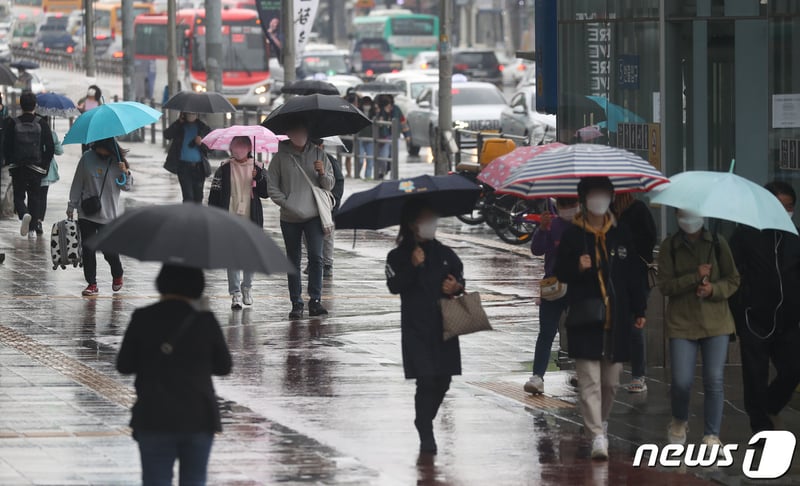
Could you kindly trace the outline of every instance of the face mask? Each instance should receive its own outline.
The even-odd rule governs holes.
[[[306,135],[295,134],[293,135],[289,135],[289,138],[293,145],[297,147],[305,147],[306,144],[308,140],[308,136]]]
[[[609,208],[611,203],[611,198],[608,196],[602,195],[600,196],[595,196],[587,199],[586,203],[587,209],[590,213],[596,216],[601,216],[606,214]]]
[[[418,238],[425,240],[433,240],[438,226],[438,219],[434,219],[418,224]]]
[[[704,222],[704,218],[697,216],[680,216],[678,219],[678,225],[685,233],[690,234],[695,234],[703,228]]]
[[[237,160],[246,160],[249,152],[249,149],[240,147],[235,147],[237,148],[231,148],[231,153],[233,157]]]
[[[578,207],[572,207],[574,208],[557,209],[558,216],[562,219],[566,221],[572,221],[578,212]]]
[[[185,120],[190,123],[194,122],[198,119],[198,115],[196,114],[186,114],[185,116]]]
[[[368,104],[364,104],[366,105],[363,105],[363,111],[367,111],[371,110],[372,106],[373,105]]]

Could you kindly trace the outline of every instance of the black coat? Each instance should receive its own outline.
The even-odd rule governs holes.
[[[658,237],[656,223],[649,209],[645,203],[639,200],[634,200],[632,204],[619,216],[619,221],[627,226],[631,232],[635,249],[640,258],[649,263],[653,263],[653,251]]]
[[[598,360],[605,356],[612,362],[622,362],[630,360],[631,336],[635,317],[644,317],[646,309],[646,289],[642,282],[642,266],[637,263],[638,257],[631,234],[625,225],[620,223],[610,229],[606,236],[606,244],[610,255],[606,255],[607,261],[602,262],[611,313],[611,337],[606,344],[603,326],[576,328],[568,328],[568,353],[571,358]],[[555,271],[558,279],[568,285],[566,298],[569,306],[576,305],[585,300],[602,296],[598,279],[594,236],[574,224],[564,232],[560,242]],[[583,273],[579,268],[580,256],[585,254],[591,255],[593,268]]]
[[[341,165],[337,157],[327,154],[329,160],[332,166],[334,175],[334,185],[331,191],[335,199],[335,204],[332,211],[336,212],[339,208],[343,197],[345,178],[341,169]]]
[[[210,189],[208,200],[209,206],[214,206],[228,211],[230,206],[231,190],[230,186],[231,182],[231,175],[230,162],[224,162],[217,170],[214,175]],[[263,208],[259,198],[268,198],[267,179],[267,171],[256,163],[255,166],[257,173],[255,178],[256,186],[251,192],[250,219],[256,224],[263,227]]]
[[[188,303],[178,300],[165,300],[150,306],[136,310],[126,331],[117,360],[117,370],[124,374],[136,374],[135,384],[137,395],[137,400],[132,412],[131,428],[135,431],[184,432],[213,432],[221,430],[220,416],[212,381],[212,375],[228,375],[232,367],[232,360],[218,322],[212,313],[195,311]],[[177,331],[190,313],[195,313],[195,319],[188,329],[177,338]],[[160,348],[165,341],[172,341],[174,353],[167,357],[161,353]]]
[[[175,163],[179,162],[184,139],[184,122],[176,121],[171,124],[164,132],[164,138],[172,141],[168,150],[167,163]],[[210,133],[211,128],[199,119],[194,122],[198,124],[198,136],[203,138]],[[204,145],[199,146],[203,159],[206,159],[208,154],[208,148]]]
[[[401,296],[401,316],[402,352],[405,376],[408,379],[433,376],[449,376],[461,374],[461,363],[459,342],[457,337],[443,341],[443,326],[439,300],[445,296],[441,291],[442,283],[450,273],[463,284],[463,265],[453,250],[435,240],[420,244],[426,256],[424,263],[417,267],[413,267],[411,257],[414,247],[409,245],[400,246],[389,253],[386,266],[387,282],[390,292]]]
[[[800,320],[800,239],[794,234],[772,230],[760,231],[752,227],[739,226],[730,240],[730,245],[736,266],[741,276],[741,284],[736,294],[730,298],[729,303],[739,330],[745,329],[745,309],[749,309],[748,314],[751,327],[761,335],[767,335],[775,325],[780,332],[787,325],[796,325]],[[781,289],[783,294],[783,302],[781,302]]]

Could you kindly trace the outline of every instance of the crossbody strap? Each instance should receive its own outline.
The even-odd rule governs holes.
[[[314,185],[310,178],[302,167],[298,162],[293,154],[291,156],[293,161],[296,166],[304,176],[308,183],[312,188],[319,187]]]
[[[185,318],[172,336],[166,341],[161,344],[160,349],[163,355],[171,355],[174,351],[174,345],[186,332],[194,322],[197,317],[198,313],[191,309],[189,315]]]
[[[105,174],[103,180],[100,191],[98,197],[101,198],[104,191],[104,187],[106,183],[112,162],[113,161],[109,160],[108,166]]]

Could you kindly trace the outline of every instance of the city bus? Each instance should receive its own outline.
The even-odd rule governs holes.
[[[67,14],[82,8],[82,0],[14,0],[14,7],[26,7],[39,8],[45,13],[57,13],[59,12]]]
[[[436,16],[424,14],[414,14],[407,10],[395,9],[393,10],[373,10],[369,15],[357,17],[353,20],[353,27],[356,41],[364,39],[383,39],[388,45],[392,53],[398,56],[409,60],[422,51],[436,50],[439,27],[439,20]]]
[[[113,2],[96,2],[94,5],[94,33],[95,37],[112,39],[122,32],[122,10],[120,0]],[[136,2],[133,4],[134,16],[145,14],[151,14],[155,12],[155,7],[152,3]]]
[[[270,102],[270,88],[271,83],[265,38],[256,11],[248,9],[227,9],[222,11],[223,51],[222,57],[223,81],[222,93],[235,106],[267,106]],[[203,9],[180,10],[175,17],[178,23],[178,45],[182,78],[182,88],[202,92],[206,90],[205,13]],[[140,15],[135,20],[135,52],[138,65],[155,73],[152,83],[160,94],[167,83],[166,68],[166,29],[167,15]]]

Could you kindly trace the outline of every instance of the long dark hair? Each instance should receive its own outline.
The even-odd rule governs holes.
[[[401,213],[399,234],[396,239],[396,243],[398,247],[412,246],[416,244],[416,234],[411,226],[416,223],[422,213],[431,208],[427,201],[420,199],[412,199],[405,203]]]

